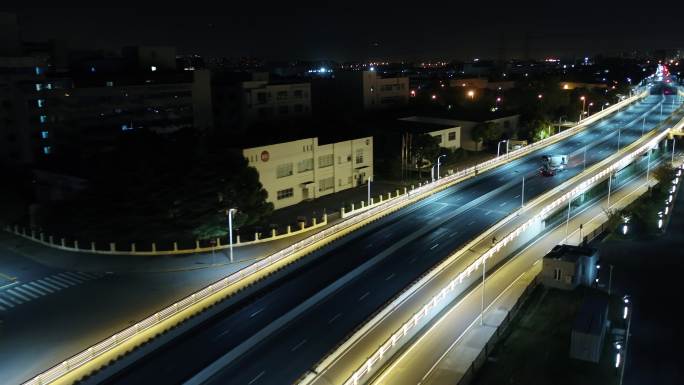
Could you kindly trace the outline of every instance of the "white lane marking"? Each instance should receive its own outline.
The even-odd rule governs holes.
[[[28,283],[23,285],[22,284],[21,288],[31,293],[34,293],[38,295],[39,297],[44,295],[49,294],[37,288],[35,288],[31,286],[30,287]]]
[[[51,288],[46,285],[40,284],[39,282],[35,281],[29,283],[25,284],[31,288],[36,288],[42,290],[49,291],[47,292],[53,293],[54,291],[55,290]]]
[[[72,277],[81,281],[83,281],[90,280],[91,278],[78,272],[63,272],[62,274]]]
[[[46,286],[50,287],[58,291],[62,289],[62,288],[46,281],[40,280],[35,281],[45,285]]]
[[[31,298],[27,297],[19,292],[15,292],[14,289],[10,289],[6,291],[8,293],[15,297],[17,297],[23,300],[24,301],[31,301]]]
[[[13,304],[9,301],[4,300],[3,297],[0,297],[0,303],[1,303],[12,308],[14,307],[14,304]]]
[[[392,234],[392,232],[389,233],[384,236],[385,239],[390,237]]]
[[[469,226],[475,223],[475,221],[471,221],[466,225]]]
[[[248,383],[248,385],[250,385],[255,382],[265,374],[265,371],[263,371],[261,372]]]
[[[27,290],[23,285],[19,287],[15,287],[14,290],[16,290],[21,293],[29,296],[35,299],[40,297],[44,294],[37,294],[33,292],[28,290]]]
[[[251,314],[249,318],[251,318],[262,312],[265,308],[261,308],[257,310]]]
[[[500,204],[499,207],[502,207],[508,203],[506,202],[504,202]]]
[[[412,257],[414,258],[410,259],[409,263],[414,263],[416,261],[416,257]]]
[[[483,215],[488,216],[490,213],[491,215],[491,212],[493,211],[489,210]]]
[[[364,248],[369,248],[373,246],[373,244],[371,243],[369,244]]]
[[[519,198],[520,196],[520,194],[519,194],[514,197],[515,198]]]
[[[336,315],[331,318],[328,322],[328,324],[332,324],[334,322],[340,317],[341,317],[342,313],[337,313]]]
[[[75,285],[75,284],[68,281],[60,277],[54,276],[50,276],[52,277],[47,277],[44,279],[48,280],[49,278],[50,282],[53,282],[61,284],[64,288],[69,287]]]
[[[12,302],[17,305],[19,305],[25,302],[20,299],[15,297],[16,296],[8,295],[10,294],[5,292],[5,299]]]
[[[370,293],[371,292],[366,292],[366,293],[361,296],[360,296],[358,300],[361,301],[367,297]]]
[[[439,246],[438,242],[437,244],[434,245],[429,249],[432,250]]]
[[[59,278],[68,282],[74,285],[82,283],[84,281],[80,278],[77,278],[79,279],[70,276],[63,273],[58,273],[60,274],[57,274],[56,278],[59,277]]]
[[[453,231],[455,232],[451,232],[453,233],[449,235],[449,238],[451,238],[457,235],[458,233],[457,231]]]
[[[307,339],[305,339],[303,340],[292,348],[291,349],[292,352],[296,351],[296,350],[307,342]]]
[[[387,281],[391,279],[395,276],[395,273],[392,273],[384,279]]]

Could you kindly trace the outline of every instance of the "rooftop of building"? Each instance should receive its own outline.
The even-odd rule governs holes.
[[[571,262],[576,262],[579,258],[589,256],[593,256],[599,253],[597,249],[585,246],[576,246],[564,244],[555,246],[549,253],[544,256],[545,259],[550,259],[561,260]]]
[[[606,313],[608,306],[608,299],[606,295],[602,295],[602,293],[593,293],[586,297],[576,315],[573,324],[573,331],[574,331],[597,336],[601,335],[602,330],[605,325],[606,319]]]

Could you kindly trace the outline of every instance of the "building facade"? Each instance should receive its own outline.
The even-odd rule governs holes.
[[[373,174],[373,137],[368,137],[323,144],[316,137],[244,149],[243,154],[251,166],[258,171],[261,184],[268,193],[268,201],[273,203],[275,209],[286,207],[303,201],[317,198],[364,184]]]
[[[375,71],[349,71],[336,74],[334,81],[335,97],[350,104],[353,108],[368,110],[384,109],[402,106],[408,104],[409,94],[409,77],[382,77]]]
[[[243,99],[242,103],[244,116],[247,126],[260,121],[264,121],[302,117],[307,117],[311,116],[311,88],[310,83],[303,82],[299,83],[277,82],[270,82],[267,80],[254,80],[252,81],[243,82],[241,86]]]
[[[0,58],[0,106],[0,115],[6,118],[0,124],[1,140],[6,160],[13,163],[32,163],[51,156],[61,148],[72,146],[85,153],[89,149],[96,151],[112,146],[115,138],[129,130],[145,129],[157,133],[169,133],[185,128],[207,130],[213,127],[209,71],[204,70],[182,73],[151,74],[143,79],[116,76],[100,77],[82,82],[65,76],[45,76],[44,69],[27,58],[21,67],[15,58],[11,67],[2,64],[4,58]]]
[[[400,122],[404,123],[406,132],[414,133],[424,133],[432,136],[438,138],[440,147],[452,150],[456,150],[461,148],[461,127],[455,122],[451,120],[438,118],[413,116],[399,119]]]

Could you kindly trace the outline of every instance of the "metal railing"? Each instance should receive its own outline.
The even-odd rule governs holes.
[[[422,319],[428,315],[432,309],[438,306],[445,306],[441,302],[460,284],[496,253],[519,236],[526,230],[555,210],[584,192],[592,186],[600,182],[613,172],[621,169],[632,162],[634,158],[647,151],[668,135],[668,131],[664,131],[647,140],[645,144],[639,146],[634,150],[582,182],[571,190],[565,193],[541,209],[538,213],[508,234],[501,240],[496,243],[454,278],[416,312],[399,328],[345,381],[344,385],[358,385],[360,380],[366,375],[370,373],[375,364],[381,361],[386,353],[406,337],[411,329],[419,325]],[[676,126],[684,126],[684,118]],[[629,147],[634,147],[636,143]]]
[[[394,199],[386,200],[383,204],[346,219],[287,247],[244,268],[159,311],[130,327],[123,330],[75,355],[24,383],[26,385],[40,385],[52,382],[85,365],[130,340],[135,336],[156,326],[176,315],[236,284],[245,278],[259,272],[264,272],[280,263],[286,265],[285,260],[316,244],[325,240],[329,242],[344,235],[362,222],[387,215],[399,208],[449,187],[461,179],[504,163],[573,135],[586,128],[590,124],[641,98],[645,94],[640,94],[616,104],[607,109],[588,118],[576,126],[553,136],[511,152],[507,155],[492,159],[438,180],[424,185]],[[108,362],[100,362],[90,371],[95,371]],[[508,237],[499,244],[508,242]],[[231,293],[224,293],[221,299]],[[478,267],[481,258],[476,261]],[[468,275],[473,271],[469,267]],[[357,380],[345,384],[357,383]],[[356,372],[353,378],[357,378]]]

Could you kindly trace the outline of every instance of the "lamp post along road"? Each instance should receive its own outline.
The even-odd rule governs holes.
[[[229,242],[229,249],[230,263],[234,262],[233,249],[233,237],[232,222],[232,218],[237,209],[233,208],[232,208],[228,210],[227,209],[228,220],[229,232],[228,230]]]
[[[672,153],[671,159],[671,163],[674,163],[674,157],[675,151],[676,139],[673,135]]]
[[[440,166],[441,164],[440,160],[441,158],[447,156],[445,155],[439,155],[437,159],[437,172],[436,179],[440,179]]]
[[[369,176],[367,180],[367,205],[370,206],[371,202],[371,188],[372,176]]]
[[[524,174],[522,179],[521,204],[521,208],[524,208],[524,204],[525,190],[525,178]]]

